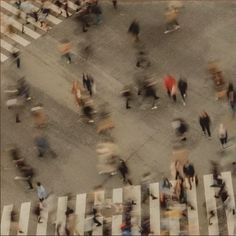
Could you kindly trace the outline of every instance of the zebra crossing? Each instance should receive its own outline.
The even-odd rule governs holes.
[[[59,18],[55,16],[58,15],[58,8],[55,4],[51,3],[46,6],[52,11],[49,14],[46,19],[48,23],[48,28],[41,26],[40,22],[36,22],[31,16],[26,20],[30,23],[24,26],[24,33],[22,33],[22,22],[26,17],[26,13],[22,10],[20,11],[21,17],[20,19],[16,17],[19,13],[19,10],[15,4],[15,1],[9,0],[0,0],[1,14],[1,61],[2,63],[6,61],[10,58],[13,47],[25,47],[29,45],[33,40],[36,40],[46,33],[49,30],[53,28],[53,26],[60,24],[66,17],[66,13],[64,9],[61,9],[62,13]],[[68,12],[70,17],[77,9],[79,7],[71,1],[68,1],[68,8],[69,8]],[[39,10],[40,0],[34,0],[29,3],[36,11]],[[7,32],[7,25],[11,24],[16,31],[11,33]]]
[[[148,188],[152,194],[158,198],[154,199],[150,195],[149,204],[149,212],[151,235],[162,235],[162,217],[165,217],[169,226],[169,235],[181,235],[181,223],[178,214],[171,214],[171,212],[180,212],[184,207],[187,212],[188,227],[186,235],[200,235],[196,184],[194,183],[191,190],[188,187],[187,194],[187,201],[192,203],[192,209],[183,204],[179,204],[172,207],[167,211],[168,215],[163,215],[163,210],[160,205],[160,183],[151,183]],[[109,217],[111,223],[111,229],[112,235],[121,235],[121,225],[123,222],[122,205],[127,199],[132,199],[135,203],[131,213],[132,231],[132,235],[140,235],[141,217],[142,213],[141,192],[141,186],[137,185],[138,186],[126,186],[123,188],[116,188],[112,190],[112,198],[110,204],[114,206],[115,210],[111,216],[103,215],[102,214],[96,219],[100,222],[107,221]],[[75,200],[76,227],[77,232],[81,235],[84,235],[86,230],[86,222],[92,220],[91,216],[87,216],[86,211],[88,194],[85,193],[81,194],[77,194]],[[217,212],[217,204],[215,196],[217,189],[211,186],[213,183],[213,175],[204,175],[203,178],[205,197],[208,219],[212,216],[208,213],[211,211]],[[27,235],[29,226],[29,219],[36,216],[31,216],[32,206],[31,202],[25,202],[21,204],[19,218],[19,228],[24,232],[17,235]],[[69,202],[68,196],[63,196],[57,198],[56,220],[55,225],[65,225],[66,221],[66,217],[65,213]],[[13,205],[7,205],[3,207],[1,219],[1,235],[9,235],[11,226],[10,218],[10,214],[13,209]],[[235,209],[235,203],[233,185],[231,172],[222,172],[221,176],[225,183],[225,186],[229,194],[229,207]],[[47,211],[43,211],[42,218],[42,223],[37,223],[37,227],[35,230],[35,235],[48,235],[49,216]],[[96,190],[93,195],[93,203],[99,210],[107,207],[105,190]],[[224,208],[227,220],[228,235],[236,235],[236,217],[228,208]],[[211,224],[208,224],[208,235],[219,235],[219,219],[216,213],[211,220]],[[103,225],[98,227],[93,227],[93,235],[103,235]],[[176,181],[171,181],[173,187]],[[55,227],[55,235],[56,231],[57,227]]]

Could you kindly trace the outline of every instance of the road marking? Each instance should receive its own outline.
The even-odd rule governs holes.
[[[1,220],[1,235],[8,236],[10,232],[10,227],[11,217],[11,213],[13,209],[13,205],[7,205],[3,207],[3,210]]]
[[[66,218],[65,211],[66,213],[67,207],[67,198],[69,197],[65,196],[62,196],[64,197],[59,197],[58,200],[58,205],[56,217],[56,224],[55,235],[57,235],[56,230],[58,225],[61,224],[62,228],[63,227],[65,226]]]
[[[86,194],[78,194],[76,197],[76,208],[75,212],[78,218],[77,223],[76,229],[77,229],[80,235],[84,235],[84,230],[85,218],[86,202]]]
[[[218,219],[217,212],[215,196],[215,192],[214,187],[210,187],[213,183],[213,176],[211,175],[204,175],[203,178],[204,180],[205,196],[206,203],[207,213],[208,220],[210,216],[210,211],[214,211],[215,215],[211,220],[212,225],[209,225],[209,222],[207,222],[208,226],[208,231],[209,235],[219,235]]]
[[[223,172],[221,173],[223,180],[224,180],[226,185],[226,189],[229,195],[229,202],[228,204],[231,209],[226,209],[227,222],[228,230],[228,235],[235,235],[234,229],[236,228],[236,219],[235,215],[232,214],[232,209],[236,210],[235,209],[235,203],[233,187],[232,183],[232,179],[231,172]]]
[[[31,202],[24,202],[26,203],[22,203],[21,206],[20,214],[19,219],[19,227],[22,231],[23,233],[18,232],[17,236],[18,235],[27,235],[28,230],[29,216],[30,212]]]
[[[2,13],[0,13],[4,16],[3,17],[9,18],[12,25],[21,32],[22,30],[22,24],[17,21],[12,17],[8,17],[8,16]],[[34,39],[38,39],[41,35],[32,30],[25,26],[24,27],[24,33],[28,35]]]
[[[104,199],[105,195],[104,191],[97,191],[96,193],[95,191],[94,200],[94,206],[99,208],[101,205],[101,208],[104,204]],[[103,235],[103,225],[102,225],[98,227],[95,227],[94,231],[93,229],[93,235]],[[97,217],[98,221],[103,224],[103,217]]]
[[[5,32],[2,26],[0,27],[1,29],[1,33],[5,35],[13,40],[18,43],[22,45],[22,46],[26,46],[30,44],[31,43],[20,36],[16,34],[10,34]]]
[[[7,60],[8,58],[8,57],[1,53],[1,62],[3,62]]]
[[[10,44],[5,41],[6,40],[1,39],[0,41],[1,47],[12,53],[12,51],[13,47],[16,51],[19,51],[19,49],[15,48]]]
[[[121,235],[121,232],[120,227],[122,223],[122,214],[118,215],[116,215],[112,216],[112,235]],[[118,189],[113,189],[113,196],[112,201],[113,199],[113,204],[116,204],[118,208],[122,203],[123,201],[123,192],[122,188],[116,188]]]
[[[160,202],[159,187],[159,183],[153,183],[149,186],[151,194],[158,198],[153,200],[151,196],[149,197],[150,207],[150,228],[152,233],[153,231],[153,235],[160,235]]]

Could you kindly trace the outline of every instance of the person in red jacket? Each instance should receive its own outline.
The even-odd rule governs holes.
[[[164,85],[167,91],[167,93],[170,98],[171,98],[171,96],[176,103],[176,79],[172,76],[168,74],[168,76],[167,74],[164,78]]]

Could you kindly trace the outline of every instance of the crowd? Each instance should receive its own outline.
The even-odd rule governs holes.
[[[111,177],[118,174],[125,185],[132,185],[131,175],[127,160],[122,159],[121,153],[112,134],[115,125],[107,103],[97,108],[93,98],[97,95],[96,80],[91,73],[85,72],[81,74],[81,81],[73,80],[71,92],[81,118],[87,123],[96,125],[96,131],[101,140],[96,146],[98,174],[105,174]],[[181,229],[184,234],[188,234],[187,209],[194,210],[194,206],[187,198],[187,191],[198,185],[198,178],[193,164],[189,160],[175,159],[171,164],[171,172],[174,184],[165,176],[160,182],[160,196],[155,196],[148,186],[153,180],[151,173],[145,173],[140,182],[142,194],[141,198],[143,206],[150,201],[159,199],[161,207],[161,214],[163,218],[176,217],[181,220]],[[125,100],[125,109],[131,109],[134,105],[134,100],[141,96],[142,104],[146,100],[151,100],[151,109],[157,109],[161,98],[157,91],[157,81],[149,77],[149,71],[152,65],[148,52],[140,36],[140,26],[138,20],[134,19],[128,28],[128,33],[132,36],[137,60],[135,66],[139,72],[134,75],[134,83],[125,85],[121,93]],[[31,104],[30,86],[24,77],[21,77],[14,85],[5,90],[7,97],[6,106],[14,112],[16,124],[22,122],[21,117],[22,110],[30,106],[30,110],[35,128],[34,142],[37,149],[39,159],[49,155],[54,159],[58,156],[50,144],[45,132],[49,120],[42,103]],[[19,10],[18,18],[22,20],[22,33],[24,33],[24,26],[29,23],[29,17],[40,23],[40,27],[49,29],[47,18],[51,11],[50,4],[54,3],[58,8],[57,16],[65,13],[66,17],[70,17],[67,0],[48,1],[41,0],[41,7],[37,10],[29,0],[19,0],[14,3]],[[216,99],[222,99],[226,96],[234,118],[236,110],[236,91],[232,82],[227,82],[224,78],[223,73],[215,62],[209,62],[208,71],[216,89]],[[90,26],[102,23],[102,9],[98,0],[78,0],[74,2],[78,7],[75,18],[79,20],[83,32],[87,32]],[[192,85],[182,74],[177,80],[171,73],[163,77],[163,86],[167,95],[175,105],[180,99],[184,107],[188,103],[187,99],[190,94],[187,89]],[[36,189],[38,198],[34,210],[38,223],[42,223],[44,219],[44,211],[48,211],[51,222],[55,224],[55,205],[52,200],[56,196],[47,193],[43,185],[37,180]],[[35,190],[33,180],[36,174],[35,168],[31,167],[21,155],[18,145],[13,145],[9,151],[13,162],[21,176],[16,176],[15,180],[25,180],[30,190]],[[229,195],[225,187],[225,183],[220,176],[217,164],[212,162],[214,182],[211,187],[219,188],[216,198],[221,200],[223,207],[228,209],[235,215],[235,211],[229,203]],[[75,228],[76,216],[73,206],[68,206],[66,213],[66,222],[57,224],[56,230],[58,235],[79,235]],[[134,199],[129,199],[122,204],[123,223],[120,227],[123,236],[131,234],[134,223],[131,221],[133,208],[137,204]],[[166,20],[166,29],[165,34],[178,30],[180,26],[177,19],[178,15],[181,11],[182,5],[169,5],[165,14]],[[179,143],[185,143],[188,139],[188,131],[190,126],[186,120],[180,117],[173,119],[171,124]],[[95,205],[87,215],[86,232],[91,236],[94,224],[98,227],[104,225],[104,235],[106,230],[106,222],[100,222],[97,217],[101,214]],[[204,110],[200,112],[198,122],[203,134],[211,140],[212,134],[211,130],[212,120],[209,114]],[[66,39],[62,39],[58,48],[62,56],[68,64],[73,63],[72,51],[72,43]],[[222,149],[227,148],[228,138],[228,132],[225,125],[221,123],[218,130],[218,136]],[[149,235],[152,231],[148,217],[143,217],[141,221],[140,230],[141,235]],[[20,54],[14,47],[11,52],[18,70],[21,64]],[[162,225],[162,233],[165,234],[169,227],[163,220]],[[7,29],[9,33],[14,33],[14,27],[9,23]],[[12,222],[16,222],[17,211],[12,212]],[[118,8],[117,0],[112,0],[114,9]],[[211,225],[211,218],[215,216],[215,212],[211,211],[209,221]],[[16,232],[23,233],[21,229],[16,225]],[[181,204],[185,205],[184,209],[177,207]],[[90,50],[87,45],[85,50]],[[109,229],[106,234],[109,235]]]

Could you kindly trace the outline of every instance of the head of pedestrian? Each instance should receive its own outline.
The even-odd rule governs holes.
[[[40,187],[41,185],[41,183],[39,182],[37,182],[37,186]]]

